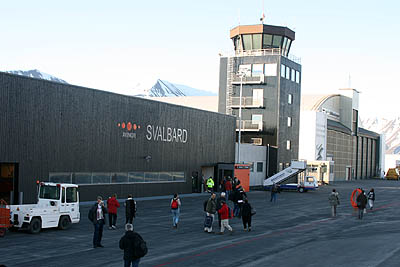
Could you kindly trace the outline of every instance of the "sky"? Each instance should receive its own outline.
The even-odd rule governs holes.
[[[217,93],[219,74],[219,53],[225,54],[233,50],[233,44],[229,37],[229,30],[238,25],[259,24],[263,9],[266,17],[265,23],[289,27],[297,33],[290,53],[301,58],[302,70],[302,94],[337,93],[338,88],[356,88],[360,93],[360,116],[382,116],[389,117],[400,116],[399,99],[399,72],[400,53],[395,52],[400,45],[400,21],[398,17],[400,10],[400,1],[342,0],[330,1],[304,0],[269,1],[255,0],[213,0],[191,1],[186,0],[120,1],[85,0],[53,1],[42,0],[32,1],[0,1],[0,24],[2,28],[2,36],[0,44],[0,71],[38,69],[74,84],[124,94],[133,94],[135,88],[149,88],[159,79]]]

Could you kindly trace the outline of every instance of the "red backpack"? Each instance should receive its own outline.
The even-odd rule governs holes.
[[[171,209],[177,209],[178,207],[178,201],[175,199],[174,198],[171,204]]]

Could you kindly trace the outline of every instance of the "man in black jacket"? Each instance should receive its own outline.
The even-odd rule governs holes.
[[[102,235],[103,231],[103,227],[105,223],[105,214],[107,214],[107,210],[105,206],[101,196],[97,196],[97,202],[93,205],[88,214],[88,216],[89,220],[93,223],[94,227],[93,246],[95,248],[104,246],[101,243]]]
[[[126,216],[126,224],[132,224],[133,222],[133,218],[135,217],[136,209],[136,201],[133,199],[131,193],[130,195],[129,193],[128,198],[125,202]]]
[[[134,256],[138,253],[135,253],[135,242],[137,238],[142,239],[142,237],[137,233],[133,231],[133,225],[131,224],[126,224],[125,228],[126,232],[124,236],[120,239],[119,245],[120,249],[124,250],[124,255],[123,260],[124,258],[125,267],[139,267],[140,257]]]

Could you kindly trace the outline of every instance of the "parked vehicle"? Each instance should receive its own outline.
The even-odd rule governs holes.
[[[292,161],[290,166],[278,173],[264,180],[264,190],[271,190],[273,184],[279,185],[280,190],[296,190],[301,193],[306,192],[309,190],[314,190],[318,188],[318,182],[316,178],[312,176],[305,176],[302,172],[306,171],[307,165],[307,161]],[[299,175],[298,182],[294,183],[284,184],[284,182],[297,175]]]
[[[9,228],[11,226],[10,221],[10,210],[7,206],[7,202],[2,199],[0,199],[0,237],[6,236],[5,235],[8,227]]]
[[[78,185],[72,184],[41,182],[38,185],[38,200],[37,204],[11,205],[8,206],[10,210],[10,218],[12,229],[16,230],[21,229],[25,229],[34,234],[39,233],[42,228],[50,228],[57,227],[60,229],[67,229],[73,223],[79,223],[80,219]]]

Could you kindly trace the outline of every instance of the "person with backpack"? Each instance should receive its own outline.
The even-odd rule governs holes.
[[[252,212],[252,208],[246,197],[242,206],[242,219],[244,230],[245,231],[251,231],[251,226]]]
[[[181,202],[177,193],[176,192],[171,200],[170,207],[171,205],[171,211],[173,218],[173,228],[175,228],[175,230],[178,226],[180,211]]]
[[[134,217],[135,219],[137,207],[136,202],[132,197],[132,194],[128,194],[128,197],[126,201],[125,202],[125,210],[126,220],[126,224],[132,224],[133,222]]]
[[[367,200],[367,198],[365,194],[364,190],[361,189],[361,193],[357,196],[357,206],[359,210],[358,211],[358,218],[361,219],[363,218],[364,209],[366,208]]]
[[[139,234],[133,231],[133,224],[126,224],[125,227],[126,232],[124,236],[120,239],[119,244],[120,250],[124,250],[124,254],[123,258],[125,267],[138,267],[139,265],[140,259],[146,255],[148,251],[146,242],[143,239]]]
[[[229,219],[231,216],[231,212],[228,206],[227,205],[225,200],[221,200],[222,207],[218,211],[219,216],[220,214],[221,219],[221,223],[220,232],[217,234],[224,234],[225,227],[226,228],[230,231],[231,235],[233,233],[233,229],[232,228],[229,224]]]
[[[113,194],[107,201],[107,205],[109,217],[109,230],[115,230],[116,228],[117,214],[117,210],[120,206],[120,204],[117,199],[117,195],[115,194]]]
[[[216,202],[215,197],[216,199],[216,194],[212,192],[211,196],[207,202],[206,209],[206,216],[204,226],[204,231],[210,233],[212,233],[212,226],[214,219],[214,218],[216,211]]]
[[[336,193],[336,189],[332,189],[332,191],[328,199],[331,206],[332,212],[332,217],[336,217],[337,204],[338,205],[340,204],[339,195],[337,191]]]
[[[89,211],[88,216],[89,220],[93,223],[94,227],[93,243],[93,247],[95,248],[99,247],[103,248],[104,247],[101,243],[103,231],[103,228],[106,222],[105,221],[105,216],[108,212],[105,206],[101,196],[97,196],[97,201],[92,207]]]
[[[373,209],[374,201],[375,201],[375,197],[374,188],[370,188],[372,189],[369,191],[367,198],[368,196],[368,203],[371,211]]]

